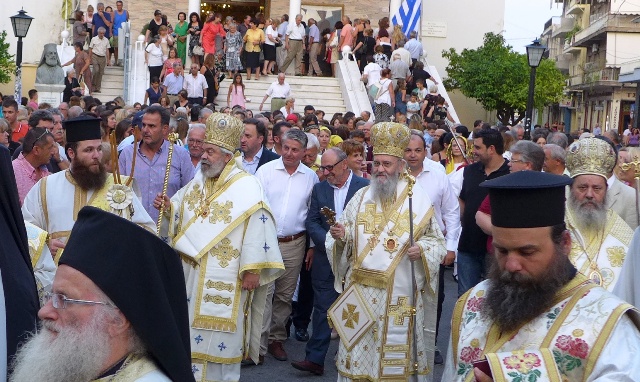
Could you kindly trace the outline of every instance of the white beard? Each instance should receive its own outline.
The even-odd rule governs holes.
[[[82,328],[75,327],[59,328],[51,321],[43,321],[38,332],[27,341],[17,352],[13,366],[13,372],[10,379],[11,382],[32,382],[37,381],[60,382],[86,382],[94,379],[99,376],[110,353],[110,338],[106,330],[107,315],[99,309],[97,309],[92,321]],[[58,332],[57,336],[45,328],[50,328]]]
[[[224,169],[227,163],[222,161],[220,162],[212,163],[206,160],[201,160],[201,171],[205,178],[215,178],[219,176]]]
[[[397,174],[387,176],[387,178],[382,182],[376,175],[373,175],[370,184],[372,193],[374,197],[380,201],[395,199],[397,186],[399,179],[399,174],[395,173]]]

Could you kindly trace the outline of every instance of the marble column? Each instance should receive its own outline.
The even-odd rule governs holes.
[[[295,22],[295,17],[296,15],[301,13],[301,0],[290,0],[289,19],[289,23]]]

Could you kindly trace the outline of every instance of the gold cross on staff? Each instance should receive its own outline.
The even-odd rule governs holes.
[[[357,223],[358,225],[363,224],[365,233],[370,234],[374,232],[375,227],[379,225],[382,221],[383,217],[381,213],[376,213],[376,204],[367,204],[365,208],[365,212],[363,214],[362,212],[358,213]]]
[[[404,319],[412,317],[413,311],[413,307],[408,304],[408,297],[404,296],[398,298],[398,301],[396,305],[388,305],[388,316],[393,317],[395,325],[404,325]]]
[[[336,212],[329,208],[325,206],[320,209],[320,213],[325,216],[328,225],[333,227],[336,223],[335,216],[336,218]]]

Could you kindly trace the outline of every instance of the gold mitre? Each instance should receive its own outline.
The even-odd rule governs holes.
[[[206,121],[206,129],[204,142],[218,146],[233,152],[239,148],[244,128],[243,122],[237,118],[223,113],[213,113]]]
[[[575,142],[569,147],[566,158],[566,166],[572,178],[582,175],[596,175],[601,176],[607,181],[608,175],[612,172],[616,162],[616,155],[614,149],[609,143],[602,139],[590,137],[591,138],[585,138]]]
[[[381,154],[385,155],[389,155],[401,158],[404,158],[404,151],[408,145],[410,140],[410,131],[408,127],[400,123],[388,122],[382,122],[374,125],[371,129],[371,138],[373,146],[373,154],[377,155]]]

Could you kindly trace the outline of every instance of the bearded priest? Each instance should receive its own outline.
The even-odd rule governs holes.
[[[572,182],[568,177],[532,171],[521,171],[482,183],[489,191],[492,213],[494,255],[488,271],[488,278],[464,294],[456,303],[452,320],[452,336],[442,381],[500,381],[549,381],[640,380],[640,348],[639,312],[577,271],[569,258],[573,239],[564,224],[565,186]]]
[[[240,365],[243,358],[250,358],[258,364],[262,322],[268,284],[284,272],[284,267],[278,244],[274,220],[260,183],[256,178],[243,170],[241,157],[233,154],[239,146],[244,129],[243,121],[226,114],[214,113],[207,120],[200,167],[193,180],[171,198],[158,196],[154,201],[154,207],[160,209],[163,203],[171,208],[165,209],[170,243],[182,257],[189,304],[189,312],[192,370],[197,381],[238,381],[240,377]]]
[[[330,318],[341,339],[337,359],[338,381],[365,380],[376,381],[381,380],[432,381],[435,338],[435,331],[423,328],[435,328],[436,309],[428,310],[426,306],[435,306],[439,267],[446,252],[444,238],[434,215],[434,209],[427,193],[407,176],[404,152],[410,141],[410,130],[403,124],[384,122],[373,126],[371,132],[374,158],[371,185],[359,190],[351,199],[337,223],[328,232],[325,246],[335,277],[334,287],[341,295],[330,310]]]
[[[59,256],[58,250],[64,247],[80,210],[86,206],[92,206],[115,214],[131,221],[155,233],[155,225],[128,183],[133,182],[126,176],[119,177],[122,184],[116,182],[117,177],[107,173],[101,161],[102,155],[100,119],[81,116],[64,122],[64,126],[67,143],[65,149],[71,163],[68,170],[59,172],[42,179],[33,186],[25,198],[22,208],[24,220],[49,233],[48,245],[52,255]]]

